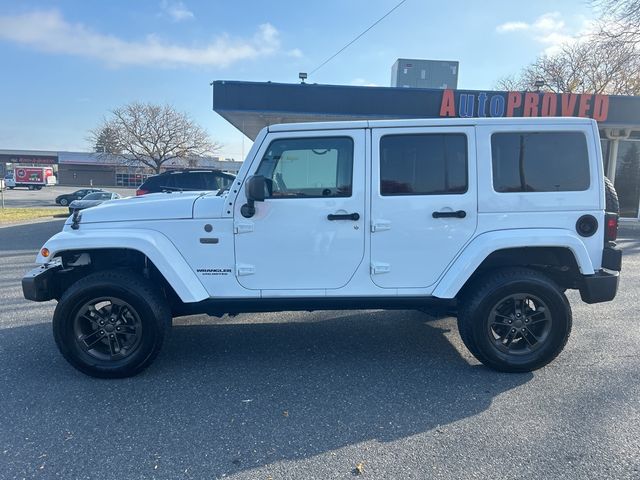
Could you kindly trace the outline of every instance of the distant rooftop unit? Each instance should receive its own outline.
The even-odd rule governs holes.
[[[391,87],[421,88],[456,89],[457,85],[459,65],[459,61],[450,61],[398,58],[392,67]]]

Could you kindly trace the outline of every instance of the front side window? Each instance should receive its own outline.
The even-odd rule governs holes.
[[[461,194],[467,192],[467,138],[465,134],[451,133],[442,134],[422,134],[390,135],[382,137],[380,141],[380,191],[383,196],[413,195]]]
[[[589,159],[585,134],[578,132],[506,132],[504,133],[494,133],[491,139],[493,177],[494,191],[499,192],[533,192],[578,191],[588,190],[590,184]]]
[[[274,140],[269,146],[262,159],[256,174],[266,176],[269,198],[310,197],[351,197],[352,185],[353,157],[353,140],[349,137],[318,137]]]

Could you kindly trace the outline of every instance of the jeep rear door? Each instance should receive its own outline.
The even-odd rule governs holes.
[[[337,289],[347,284],[364,259],[365,233],[365,129],[360,129],[342,130],[279,132],[270,133],[250,169],[248,175],[264,175],[268,185],[267,199],[256,203],[254,216],[247,218],[242,215],[242,204],[246,201],[242,189],[234,208],[236,263],[236,273],[239,284],[249,289],[261,289],[266,294],[272,290],[317,290],[319,295],[326,289]]]
[[[473,235],[477,222],[476,155],[474,126],[379,128],[372,129],[371,240],[371,276],[374,283],[382,288],[425,288],[434,284]]]

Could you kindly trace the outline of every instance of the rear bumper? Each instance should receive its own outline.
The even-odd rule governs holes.
[[[602,263],[602,268],[618,272],[621,271],[622,263],[622,249],[616,246],[614,242],[609,242],[603,250]]]
[[[610,301],[614,299],[617,292],[619,280],[619,272],[615,271],[611,272],[603,270],[599,270],[593,275],[586,275],[582,277],[582,283],[579,291],[583,301],[590,304]]]
[[[55,286],[53,280],[55,272],[62,268],[61,264],[57,263],[50,263],[36,268],[27,273],[22,280],[22,284],[23,294],[26,299],[39,302],[51,300],[55,297]]]

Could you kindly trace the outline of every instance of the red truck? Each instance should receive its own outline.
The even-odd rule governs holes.
[[[12,189],[16,187],[26,187],[30,190],[39,190],[44,186],[51,186],[56,184],[57,180],[52,167],[15,167],[12,171],[8,172],[5,178],[5,184],[6,188]]]

